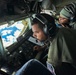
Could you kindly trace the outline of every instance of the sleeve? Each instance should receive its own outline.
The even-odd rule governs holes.
[[[63,42],[61,38],[55,38],[52,42],[51,44],[50,42],[49,52],[48,50],[48,55],[47,62],[51,64],[55,67],[61,64],[61,59],[62,61],[61,57],[62,59],[62,50]]]

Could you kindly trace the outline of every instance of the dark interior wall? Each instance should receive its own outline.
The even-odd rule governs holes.
[[[72,2],[75,2],[76,0],[52,0],[52,2],[56,7],[58,13],[63,7],[64,6]]]
[[[76,1],[76,0],[51,0],[52,2],[56,6],[57,9],[61,9],[63,6],[71,2],[73,2]],[[20,1],[20,0],[0,0],[0,15],[4,14],[5,13],[4,11],[6,11],[7,10],[7,3],[16,1],[18,3],[17,1]],[[35,0],[25,0],[25,1],[35,1]],[[22,1],[22,0],[21,1]],[[39,0],[40,1],[40,0]]]
[[[4,17],[7,16],[8,13],[8,8],[7,8],[7,5],[8,3],[11,4],[14,3],[15,6],[15,3],[18,3],[16,5],[18,4],[19,5],[19,2],[18,1],[21,1],[20,4],[20,6],[22,1],[24,1],[24,0],[0,0],[0,22],[1,22],[1,19],[2,21],[5,21],[5,20],[10,20],[10,18],[13,18],[14,16],[10,17],[9,15],[8,17]],[[55,5],[57,14],[63,8],[63,6],[65,6],[66,4],[69,4],[70,2],[73,2],[76,1],[76,0],[51,0],[52,3]],[[31,1],[36,1],[36,0],[25,0],[25,1],[30,1],[31,2]],[[42,1],[42,0],[39,0],[39,1]],[[22,6],[23,6],[23,3],[22,3]],[[19,17],[20,15],[18,16]],[[33,4],[34,5],[34,4]],[[26,8],[27,9],[27,8]],[[16,17],[16,16],[15,16]],[[2,19],[3,19],[3,20]]]
[[[6,1],[4,0],[0,0],[0,16],[4,14],[4,10],[6,9]]]

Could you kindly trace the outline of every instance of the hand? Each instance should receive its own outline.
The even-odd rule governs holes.
[[[44,49],[40,46],[37,45],[33,47],[33,50],[40,51]]]

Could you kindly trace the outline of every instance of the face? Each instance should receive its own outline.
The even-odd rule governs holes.
[[[66,18],[64,18],[60,16],[59,19],[59,23],[62,24],[68,23],[70,21]]]
[[[46,40],[46,36],[43,31],[39,28],[38,24],[34,24],[32,27],[33,35],[38,41],[41,41]]]

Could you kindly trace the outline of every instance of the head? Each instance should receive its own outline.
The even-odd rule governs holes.
[[[69,19],[66,18],[61,15],[59,17],[59,24],[60,24],[64,27],[66,25],[70,23]]]
[[[65,6],[64,7],[60,12],[59,23],[62,24],[69,24],[71,22],[69,21],[74,21],[75,13],[76,9],[75,11],[76,7],[75,8],[76,4],[74,3],[70,3],[72,4],[69,4]]]
[[[40,41],[45,41],[48,37],[49,36],[53,37],[52,36],[56,27],[55,22],[52,16],[51,16],[47,14],[43,13],[41,14],[37,14],[33,20],[32,22],[32,26],[33,36]]]

